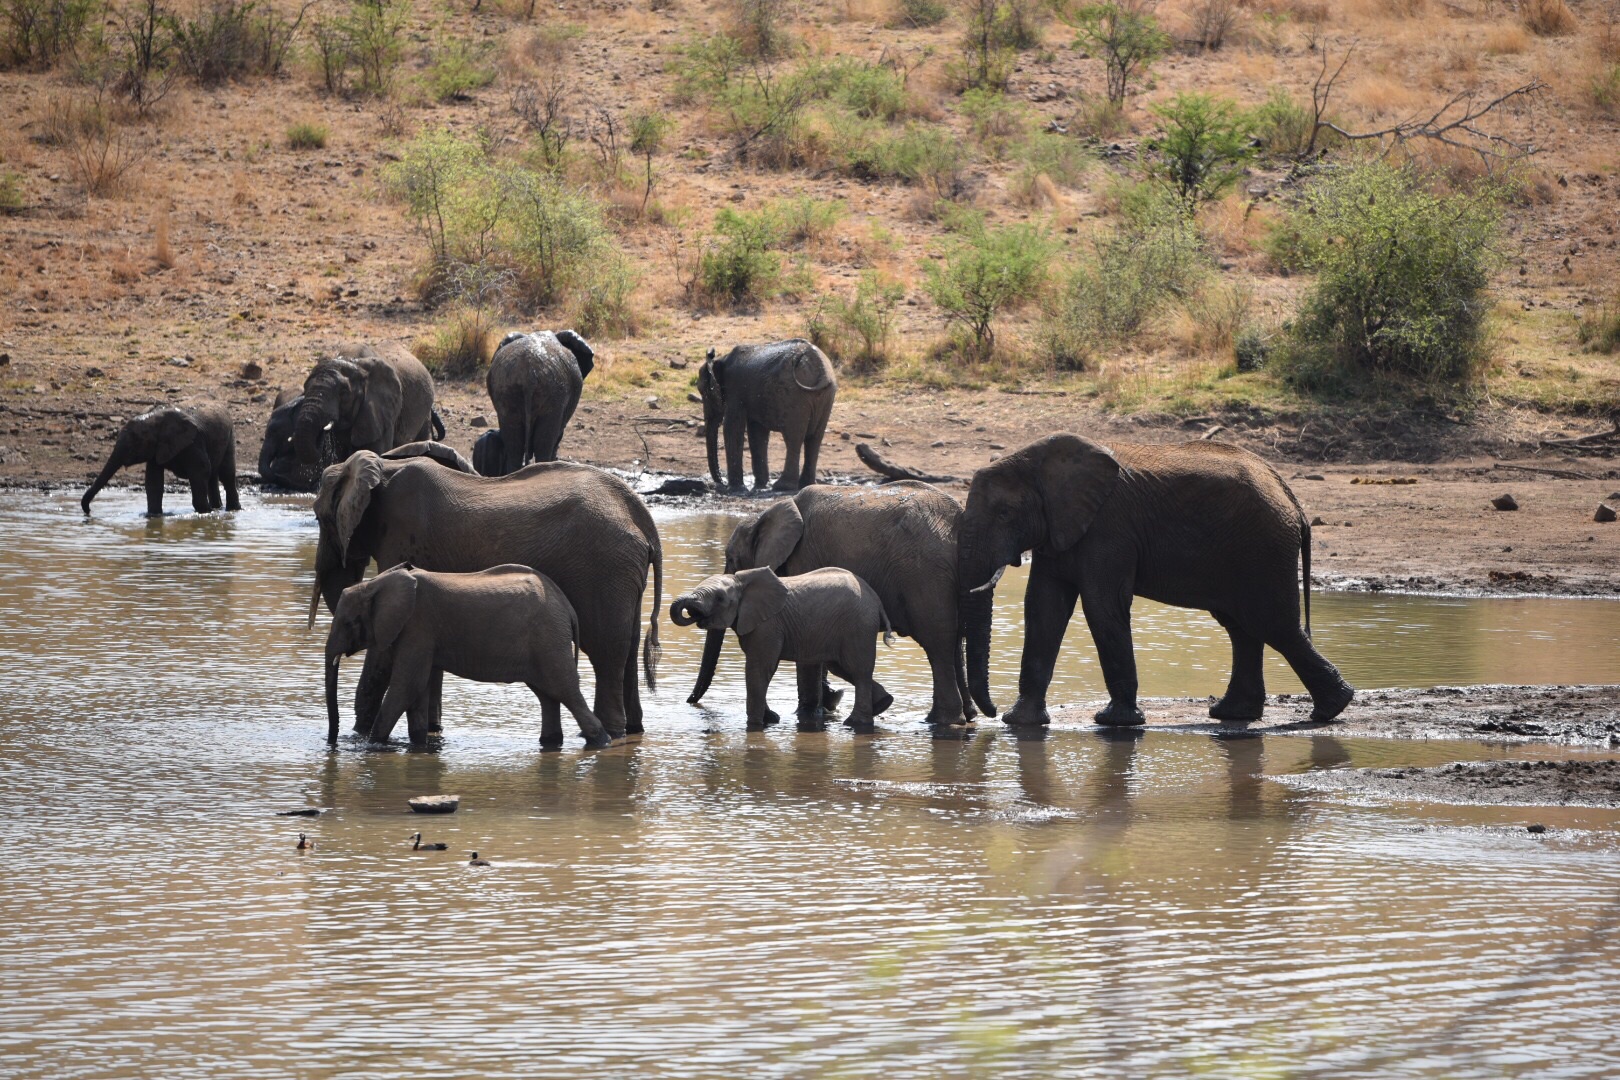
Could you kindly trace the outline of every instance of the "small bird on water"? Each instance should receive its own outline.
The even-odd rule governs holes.
[[[470,853],[469,866],[488,866],[492,865],[490,861],[479,856],[478,852],[474,851]]]
[[[305,833],[300,833],[296,849],[301,852],[315,849],[315,841],[307,839]]]
[[[437,851],[447,850],[447,844],[442,842],[428,843],[423,843],[421,837],[422,833],[418,832],[413,835],[413,841],[412,850]]]

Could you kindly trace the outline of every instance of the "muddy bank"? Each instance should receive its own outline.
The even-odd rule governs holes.
[[[1540,806],[1620,807],[1620,760],[1598,760],[1457,762],[1430,768],[1410,767],[1319,770],[1302,774],[1267,777],[1294,788],[1321,793],[1359,795],[1391,800],[1433,803]]]
[[[1484,686],[1361,691],[1337,721],[1322,723],[1309,721],[1310,701],[1306,695],[1270,695],[1264,720],[1251,723],[1216,722],[1207,717],[1210,698],[1144,698],[1140,703],[1151,727],[1219,735],[1332,733],[1338,735],[1419,740],[1472,739],[1505,744],[1543,743],[1611,748],[1620,746],[1620,686]],[[1054,725],[1092,726],[1092,714],[1106,702],[1100,698],[1095,702],[1052,710]]]

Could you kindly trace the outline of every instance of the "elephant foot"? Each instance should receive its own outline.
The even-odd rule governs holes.
[[[872,712],[874,716],[883,714],[893,703],[894,699],[892,695],[880,687],[874,684],[874,691],[872,703]]]
[[[770,490],[778,492],[797,492],[800,487],[796,479],[783,476],[774,483],[770,485]],[[765,485],[755,485],[759,488],[763,488]]]
[[[936,705],[931,708],[925,719],[925,723],[934,728],[953,728],[973,725],[976,714],[966,710],[952,710]]]
[[[587,737],[585,740],[585,748],[590,749],[601,749],[606,748],[612,745],[614,740],[604,732],[597,735]]]
[[[1096,724],[1109,727],[1137,727],[1145,724],[1145,716],[1134,703],[1122,703],[1112,702],[1093,716]]]
[[[1207,714],[1213,719],[1224,721],[1257,721],[1262,718],[1264,706],[1264,697],[1257,700],[1239,698],[1229,693],[1211,705]]]
[[[762,726],[769,726],[779,724],[781,719],[780,715],[773,710],[766,708],[763,715]]]
[[[1004,724],[1014,727],[1050,726],[1051,720],[1049,713],[1044,704],[1031,703],[1027,699],[1020,697],[1012,708],[1006,712],[1002,718]]]
[[[873,717],[852,717],[844,723],[856,734],[872,734],[876,731]]]
[[[1313,695],[1314,707],[1310,717],[1314,721],[1330,721],[1337,717],[1354,698],[1354,688],[1341,680],[1333,691],[1324,698]]]
[[[835,688],[823,680],[820,703],[822,708],[829,711],[837,708],[844,695],[844,690],[840,688]]]
[[[798,715],[797,730],[802,733],[807,732],[824,732],[826,728],[826,719],[820,714],[806,714],[802,713]]]
[[[644,734],[644,728],[641,719],[632,718],[627,720],[625,731],[625,735],[639,735]]]

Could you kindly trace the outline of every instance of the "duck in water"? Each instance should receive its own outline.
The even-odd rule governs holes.
[[[493,864],[488,860],[480,857],[477,851],[470,852],[469,866],[490,866]]]
[[[431,843],[423,843],[421,837],[422,833],[418,832],[413,835],[413,841],[412,850],[440,851],[447,850],[447,844],[441,842]]]
[[[315,841],[307,839],[305,833],[300,833],[296,849],[301,852],[315,849]]]

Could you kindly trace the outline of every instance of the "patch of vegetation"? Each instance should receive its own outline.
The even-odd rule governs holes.
[[[875,271],[865,271],[851,295],[829,294],[822,299],[807,320],[807,337],[855,375],[882,370],[892,359],[892,339],[900,305],[906,292],[900,284]]]
[[[1620,116],[1620,61],[1601,64],[1589,83],[1589,91],[1593,103],[1599,111],[1610,117]]]
[[[11,169],[0,169],[0,213],[9,214],[19,213],[25,207],[22,177]]]
[[[1610,354],[1620,351],[1620,294],[1616,294],[1612,299],[1582,316],[1576,325],[1579,342],[1589,350],[1597,353]]]
[[[0,69],[27,68],[46,70],[76,53],[101,11],[101,5],[92,0],[3,0],[0,4]]]
[[[329,134],[327,127],[316,123],[300,122],[290,126],[287,132],[287,144],[290,149],[297,150],[322,149],[327,145]]]
[[[714,228],[715,240],[700,254],[695,281],[695,299],[712,304],[735,306],[759,303],[776,294],[782,275],[782,259],[778,250],[779,230],[775,217],[767,210],[746,213],[723,208],[717,213]]]
[[[291,21],[269,0],[209,0],[197,5],[194,17],[172,17],[179,62],[189,76],[203,86],[212,86],[247,75],[279,75],[304,15],[302,11]]]
[[[496,69],[491,61],[492,43],[453,38],[435,50],[431,64],[421,76],[423,88],[431,99],[440,103],[467,99],[471,91],[491,85],[496,77]]]
[[[1025,223],[993,228],[984,222],[982,216],[963,211],[953,216],[955,234],[947,244],[943,258],[925,263],[926,291],[945,316],[947,326],[964,332],[969,339],[962,343],[973,359],[987,360],[994,349],[994,322],[1000,315],[1036,300],[1047,279],[1048,263],[1057,246],[1043,230]]]
[[[1122,106],[1133,83],[1141,79],[1153,62],[1169,50],[1172,40],[1159,26],[1153,12],[1157,0],[1115,0],[1115,2],[1085,4],[1074,12],[1074,24],[1080,45],[1104,60],[1107,100],[1117,107]]]
[[[945,20],[949,15],[949,9],[943,0],[898,0],[891,26],[898,28],[925,28],[937,25]]]
[[[1153,111],[1164,123],[1164,132],[1147,144],[1153,156],[1148,167],[1148,174],[1167,186],[1186,212],[1191,213],[1204,203],[1218,198],[1241,177],[1244,165],[1253,157],[1251,121],[1234,102],[1202,93],[1178,93],[1170,103],[1153,106]]]
[[[1485,322],[1490,305],[1485,291],[1496,263],[1502,201],[1497,190],[1485,185],[1472,192],[1439,194],[1416,169],[1374,161],[1329,173],[1311,187],[1288,224],[1290,262],[1317,275],[1274,362],[1295,384],[1312,391],[1354,391],[1370,377],[1389,377],[1438,387],[1461,388],[1475,381],[1488,358]]]
[[[311,30],[314,58],[324,89],[331,94],[382,97],[392,92],[399,64],[403,59],[405,26],[410,13],[410,0],[351,0],[348,12],[316,19]]]
[[[846,169],[854,176],[869,179],[893,179],[920,187],[938,199],[954,199],[962,193],[966,154],[960,142],[948,130],[934,125],[908,124],[900,133],[877,137],[869,142],[850,148]]]
[[[1297,156],[1304,153],[1310,147],[1315,127],[1315,119],[1311,110],[1294,98],[1290,92],[1281,87],[1274,87],[1264,103],[1251,110],[1249,118],[1253,133],[1268,154],[1283,156]]]
[[[437,321],[429,332],[415,343],[414,352],[432,374],[439,378],[472,378],[487,369],[497,344],[498,314],[487,307],[474,303],[456,303]]]

